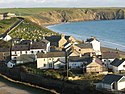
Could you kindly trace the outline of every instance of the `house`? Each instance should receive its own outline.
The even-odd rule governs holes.
[[[50,51],[50,42],[44,39],[43,39],[39,41],[37,41],[23,40],[19,42],[17,40],[17,44],[12,44],[11,55],[11,59],[14,60],[21,55],[26,54],[28,55],[31,54],[37,55],[35,54],[40,53],[42,52],[45,53]]]
[[[27,54],[29,55],[25,54],[23,54],[19,56],[14,60],[10,60],[7,64],[7,67],[12,68],[15,66],[23,64],[36,62],[36,56],[33,54]]]
[[[13,18],[11,17],[16,17],[15,13],[11,13],[7,12],[5,13],[1,13],[0,16],[0,20],[9,19]]]
[[[91,43],[94,50],[94,53],[97,55],[101,55],[101,50],[100,49],[101,45],[100,47],[100,41],[95,38],[96,37],[92,37],[88,39],[87,38],[86,43]]]
[[[91,43],[85,43],[81,44],[74,44],[73,46],[73,50],[82,55],[86,54],[87,53],[93,53],[94,51]]]
[[[89,57],[91,58],[86,58],[83,62],[83,71],[86,73],[100,73],[104,71],[104,67],[101,60],[95,57]]]
[[[45,39],[48,40],[51,44],[51,46],[60,47],[58,48],[63,48],[64,47],[64,43],[65,44],[68,42],[73,42],[74,43],[76,41],[75,38],[74,38],[71,36],[66,36],[64,34],[60,35],[46,36]]]
[[[37,68],[43,69],[47,69],[52,68],[57,69],[61,66],[65,64],[65,52],[61,52],[63,51],[59,52],[54,52],[40,53],[37,54]]]
[[[111,67],[112,67],[110,63],[116,58],[119,58],[119,53],[118,52],[114,52],[108,51],[106,52],[102,52],[102,56],[101,59],[104,64],[107,68],[111,69]]]
[[[4,18],[2,13],[0,13],[0,20],[3,20]]]
[[[87,55],[83,56],[69,56],[68,60],[69,62],[69,68],[73,69],[74,68],[83,68],[83,62],[85,59],[86,58],[90,57]]]
[[[125,89],[125,76],[121,75],[109,74],[107,74],[102,80],[101,82],[96,85],[96,88],[99,89],[108,90],[112,91],[116,91],[120,90]]]
[[[125,59],[121,59],[120,57],[120,59],[116,58],[115,60],[111,62],[113,72],[116,72],[125,71]]]

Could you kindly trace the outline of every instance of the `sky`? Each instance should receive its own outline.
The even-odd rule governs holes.
[[[0,0],[0,8],[12,8],[27,7],[125,7],[125,0]]]

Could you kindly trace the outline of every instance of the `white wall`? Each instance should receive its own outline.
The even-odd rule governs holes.
[[[48,58],[37,58],[37,68],[44,69],[50,68],[49,65],[50,63],[54,64],[52,63],[58,60],[58,59],[63,62],[65,62],[65,57],[52,57]],[[43,65],[47,64],[46,65],[46,66]]]
[[[118,85],[118,90],[120,90],[125,89],[125,82],[119,82]]]
[[[94,50],[96,54],[97,55],[101,55],[100,46],[100,42],[96,40],[94,40],[91,42]]]
[[[112,67],[111,62],[115,59],[102,59],[102,61],[105,65],[106,67],[111,69]]]

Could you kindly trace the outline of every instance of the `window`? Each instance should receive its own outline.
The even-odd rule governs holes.
[[[49,68],[52,68],[52,63],[49,63]]]
[[[46,67],[46,64],[44,64],[44,67]]]
[[[45,59],[44,60],[45,62]]]
[[[31,53],[34,53],[32,50]]]
[[[125,65],[122,66],[125,67]]]
[[[15,53],[16,55],[16,50]]]
[[[26,53],[27,55],[27,50]]]

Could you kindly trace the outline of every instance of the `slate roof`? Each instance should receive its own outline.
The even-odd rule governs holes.
[[[18,45],[14,45],[12,48],[12,51],[26,51],[30,50],[29,47],[29,45],[22,45],[16,44]]]
[[[94,40],[100,41],[93,37],[91,38],[89,38],[85,41],[88,42],[92,42]]]
[[[50,36],[46,36],[45,39],[51,42],[60,42],[58,41],[62,38],[61,35],[54,35]],[[67,41],[70,37],[71,36],[64,36]]]
[[[52,36],[46,36],[45,39],[51,42],[59,42],[59,41],[61,38],[62,37],[58,35],[54,35]]]
[[[83,49],[86,48],[84,49],[88,48],[92,48],[92,44],[90,43],[85,43],[83,44],[74,44],[77,46],[82,49]]]
[[[102,52],[102,59],[110,59],[119,58],[119,53],[117,52],[113,52],[107,51],[109,52]]]
[[[114,82],[116,82],[120,80],[123,76],[121,75],[109,74],[108,74],[103,78],[102,83],[110,84],[110,85]]]
[[[125,59],[119,59],[117,58],[113,61],[112,61],[111,65],[118,67],[120,65],[125,61]]]
[[[87,55],[85,55],[81,57],[79,56],[70,56],[69,59],[70,62],[82,62],[86,60],[91,60],[90,59],[89,57],[91,56]],[[88,58],[89,58],[89,59],[88,59]]]
[[[41,41],[37,42],[33,42],[30,46],[30,49],[46,49],[47,44],[45,42]]]
[[[56,57],[65,57],[65,52],[47,52],[46,54],[44,53],[39,53],[37,54],[37,58],[43,58]]]

